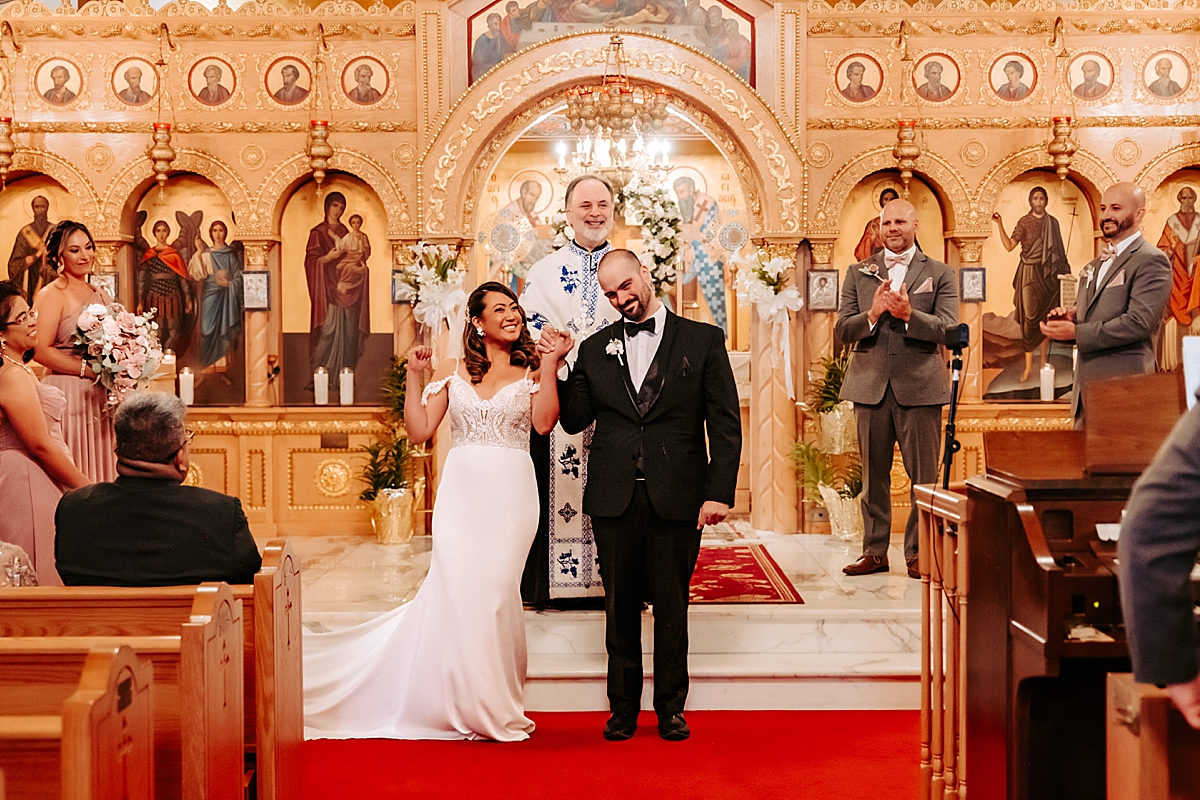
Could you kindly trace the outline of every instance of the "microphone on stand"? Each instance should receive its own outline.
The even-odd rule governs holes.
[[[961,444],[956,438],[956,419],[961,371],[963,367],[962,353],[969,345],[969,326],[964,323],[945,329],[943,344],[953,353],[950,365],[952,374],[951,397],[945,432],[945,443],[942,462],[942,488],[948,491],[950,472],[954,456],[961,448]]]

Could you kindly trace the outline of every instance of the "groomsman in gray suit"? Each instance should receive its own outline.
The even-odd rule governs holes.
[[[944,264],[923,254],[915,244],[918,222],[914,208],[906,199],[889,201],[880,214],[880,232],[885,249],[847,269],[836,326],[837,338],[854,348],[840,397],[854,403],[863,473],[862,509],[865,526],[862,557],[842,570],[850,576],[887,572],[891,519],[891,471],[894,448],[898,441],[906,471],[913,485],[936,483],[940,454],[941,408],[950,398],[947,364],[940,350],[947,328],[958,323],[958,294],[954,273]],[[917,579],[917,515],[914,501],[905,529],[904,554],[909,576]]]
[[[1083,427],[1089,386],[1099,380],[1155,371],[1155,342],[1172,287],[1172,267],[1167,257],[1140,235],[1139,229],[1145,215],[1146,196],[1144,190],[1131,183],[1116,183],[1103,193],[1100,208],[1100,226],[1105,242],[1101,255],[1088,264],[1081,274],[1076,308],[1055,308],[1039,326],[1048,339],[1075,341],[1078,349],[1073,407],[1076,428]]]

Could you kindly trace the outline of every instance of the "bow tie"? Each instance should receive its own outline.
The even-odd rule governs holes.
[[[890,270],[891,268],[899,266],[907,267],[908,262],[904,254],[895,254],[885,250],[884,259],[885,267]]]
[[[1115,245],[1110,242],[1105,242],[1102,247],[1100,257],[1102,262],[1111,260],[1116,258],[1117,253],[1117,249]]]
[[[651,317],[639,323],[630,321],[624,321],[624,332],[627,339],[631,339],[640,332],[655,333],[655,319]]]

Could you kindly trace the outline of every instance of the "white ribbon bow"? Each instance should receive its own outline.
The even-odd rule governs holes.
[[[803,301],[796,286],[789,286],[770,298],[758,302],[755,307],[763,321],[771,324],[772,354],[772,366],[778,367],[782,358],[784,368],[785,384],[790,399],[795,399],[795,393],[792,372],[790,346],[790,313],[799,311],[803,306]]]

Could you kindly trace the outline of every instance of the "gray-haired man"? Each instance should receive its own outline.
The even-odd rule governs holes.
[[[132,395],[114,413],[119,475],[115,482],[94,484],[64,495],[56,512],[56,560],[65,585],[146,586],[193,585],[209,581],[249,584],[262,564],[239,499],[206,489],[182,485],[190,466],[188,450],[189,433],[184,426],[185,406],[178,398],[164,393],[148,392]]]

